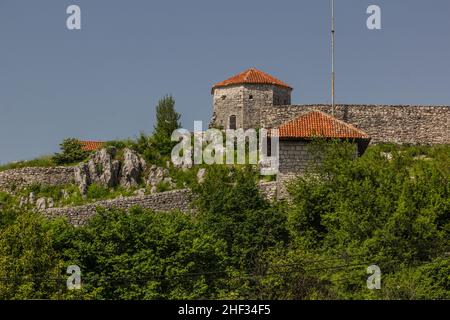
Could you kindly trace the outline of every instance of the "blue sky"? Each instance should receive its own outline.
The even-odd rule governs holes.
[[[136,136],[140,131],[151,132],[154,124],[154,108],[159,98],[167,94],[174,94],[184,127],[191,129],[195,120],[209,121],[212,111],[210,89],[213,84],[250,67],[256,67],[277,77],[294,87],[293,103],[330,103],[330,75],[330,0],[230,0],[226,1],[206,0],[94,0],[73,1],[59,0],[0,0],[0,163],[31,158],[58,151],[58,144],[66,137],[97,140],[119,139]],[[450,105],[450,0],[336,0],[337,52],[337,73],[336,98],[338,103],[389,104],[429,104]],[[82,31],[69,31],[66,27],[66,8],[72,4],[80,5],[82,12]],[[366,28],[366,8],[372,4],[380,5],[382,12],[382,30],[371,31]]]

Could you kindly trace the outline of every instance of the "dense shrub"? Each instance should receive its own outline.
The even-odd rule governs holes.
[[[56,153],[53,157],[53,161],[58,165],[71,164],[76,163],[82,161],[88,157],[89,152],[83,150],[82,145],[79,140],[72,138],[68,138],[63,141],[60,145],[62,152],[60,153]]]
[[[354,149],[350,144],[318,142],[320,166],[313,165],[307,174],[294,180],[289,188],[291,199],[287,202],[267,202],[260,194],[257,184],[259,176],[251,167],[209,166],[203,184],[195,183],[197,168],[184,172],[170,168],[171,174],[193,185],[197,210],[193,216],[175,212],[163,214],[137,209],[129,211],[101,210],[86,226],[75,228],[60,220],[48,221],[17,208],[19,196],[0,193],[0,277],[5,280],[0,284],[0,299],[38,298],[159,299],[382,299],[449,299],[450,205],[450,146],[419,147],[383,145],[371,146],[361,158],[355,158]],[[73,263],[82,269],[83,290],[73,293],[65,289],[65,268]],[[381,290],[368,290],[366,285],[368,265],[379,265],[382,273]],[[106,190],[93,184],[87,198],[113,198],[125,190]],[[60,197],[58,188],[31,185],[30,189],[40,195]],[[57,280],[44,282],[44,278]]]

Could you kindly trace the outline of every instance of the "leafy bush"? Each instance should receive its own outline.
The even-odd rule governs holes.
[[[64,288],[64,281],[57,281],[61,276],[63,262],[57,252],[52,246],[52,239],[46,226],[42,220],[43,218],[33,213],[24,213],[19,215],[14,222],[3,229],[0,229],[0,279],[0,299],[47,299],[60,297]]]
[[[259,194],[258,183],[259,175],[251,167],[209,166],[203,184],[196,183],[197,168],[185,171],[170,167],[170,174],[178,183],[185,182],[193,186],[197,208],[195,216],[176,212],[163,214],[137,209],[129,211],[101,210],[87,225],[75,228],[60,220],[47,221],[18,207],[19,197],[33,191],[42,196],[62,197],[58,188],[35,185],[15,195],[0,193],[0,278],[9,280],[0,282],[0,298],[7,299],[59,298],[64,299],[343,299],[449,299],[450,205],[450,146],[421,147],[383,145],[371,146],[362,158],[355,158],[352,145],[332,143],[321,147],[320,166],[312,166],[309,173],[294,180],[289,189],[292,197],[289,201],[269,203]],[[76,186],[63,186],[70,197],[59,201],[89,201],[131,194],[133,190],[114,189],[109,190],[93,185],[87,198],[83,200]],[[83,290],[70,294],[65,288],[65,268],[74,263],[82,268]],[[367,290],[367,266],[377,264],[382,270],[381,290]],[[42,278],[58,280],[43,283]]]
[[[87,198],[92,199],[103,199],[107,197],[110,193],[110,191],[106,188],[97,184],[92,184],[88,186],[87,193]]]
[[[207,171],[204,182],[195,187],[196,198],[195,202],[199,211],[199,219],[205,230],[226,241],[229,255],[235,266],[246,269],[252,269],[253,259],[257,259],[259,254],[266,249],[287,241],[286,218],[275,206],[271,206],[261,195],[257,185],[258,173],[248,166],[242,169],[232,168],[225,166],[210,166]]]
[[[220,272],[225,272],[226,264],[223,242],[201,231],[190,216],[180,213],[160,214],[133,208],[127,215],[121,211],[102,211],[91,220],[87,226],[76,230],[74,238],[68,239],[71,245],[65,252],[67,259],[85,269],[84,278],[85,291],[96,291],[99,299],[198,299],[212,297],[216,294],[220,280]]]
[[[89,152],[83,150],[82,145],[79,140],[72,138],[68,138],[63,141],[60,145],[62,153],[57,153],[53,156],[53,160],[56,164],[60,165],[67,164],[73,164],[85,160],[89,154]]]

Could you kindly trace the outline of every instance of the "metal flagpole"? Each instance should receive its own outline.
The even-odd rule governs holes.
[[[332,40],[332,79],[331,88],[332,108],[332,114],[334,117],[335,105],[335,27],[334,6],[334,0],[331,0],[332,21],[331,26]]]

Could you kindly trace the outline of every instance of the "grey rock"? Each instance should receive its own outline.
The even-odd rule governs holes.
[[[119,161],[113,159],[116,152],[116,148],[112,148],[108,149],[103,149],[99,150],[92,155],[87,163],[82,163],[76,166],[74,174],[75,182],[79,188],[80,192],[85,195],[90,184],[95,183],[105,187],[112,187],[117,186],[120,167]]]
[[[120,181],[120,185],[129,188],[138,185],[140,181],[142,173],[146,170],[146,164],[145,160],[141,157],[134,151],[130,149],[126,148],[124,151],[124,160],[123,165],[121,170]]]
[[[30,204],[34,204],[36,200],[35,194],[32,192],[29,194],[28,203]]]
[[[141,189],[136,190],[133,194],[137,196],[145,196],[146,189],[145,188],[141,188]]]
[[[91,182],[90,175],[89,166],[85,163],[83,163],[76,166],[74,173],[74,178],[75,182],[79,189],[82,195],[84,195],[87,193],[87,189]]]
[[[150,172],[146,182],[148,186],[155,186],[164,180],[164,177],[168,175],[168,170],[163,168],[158,167],[154,165],[150,168]]]
[[[389,161],[390,161],[394,158],[393,157],[392,153],[388,152],[381,152],[380,155]]]
[[[54,206],[54,202],[53,198],[49,197],[51,198],[47,198],[47,208],[53,208]]]
[[[93,154],[90,159],[88,163],[90,178],[92,183],[97,183],[105,187],[113,187],[118,184],[118,180],[120,165],[119,161],[113,159],[116,152],[116,148],[111,148],[109,149],[102,149]]]
[[[70,195],[67,191],[68,190],[63,189],[61,192],[63,199],[67,199],[71,196]]]
[[[28,203],[28,198],[26,197],[21,197],[20,200],[19,207],[21,207],[21,208],[27,205]]]
[[[206,173],[206,169],[204,168],[200,168],[198,171],[197,175],[197,179],[198,183],[203,183],[204,181],[204,180]]]
[[[36,207],[37,211],[41,211],[45,210],[47,206],[46,199],[47,198],[40,198],[36,200]]]
[[[168,178],[164,178],[163,183],[164,183],[170,186],[170,188],[175,188],[175,186],[176,186],[171,177],[166,177]]]

